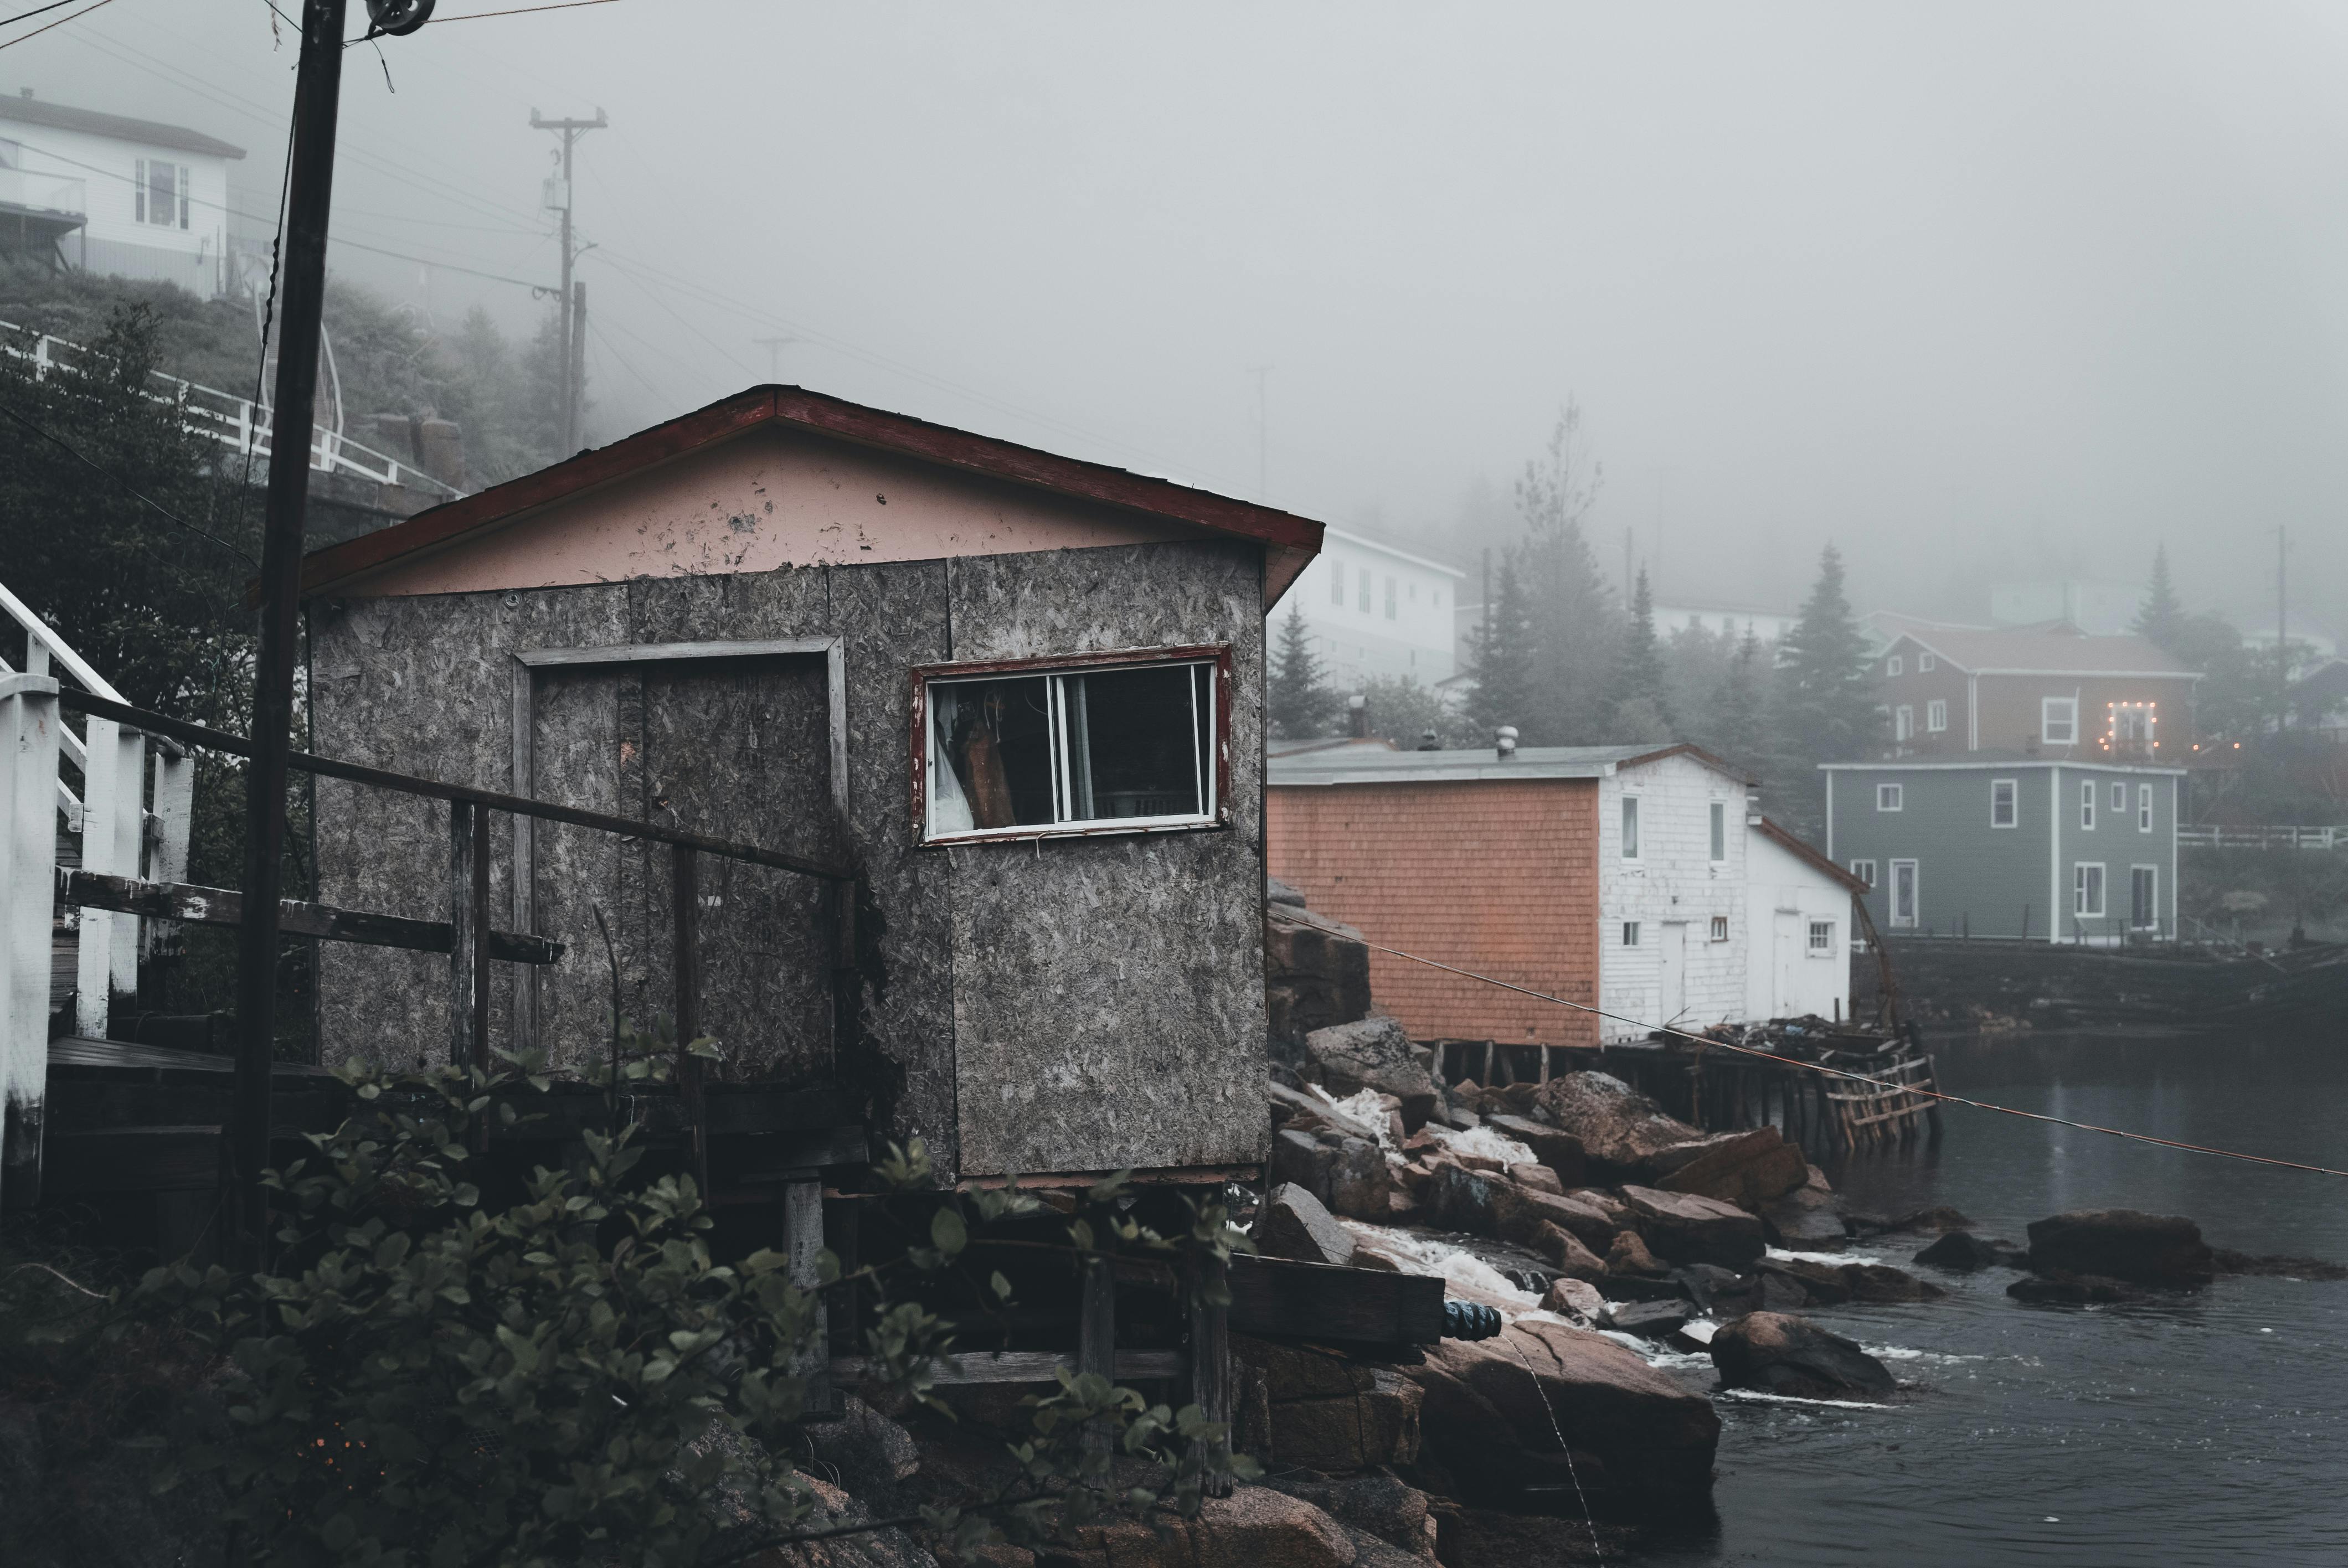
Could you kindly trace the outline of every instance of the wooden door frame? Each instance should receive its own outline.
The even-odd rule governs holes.
[[[512,652],[511,681],[512,793],[535,800],[535,693],[538,671],[595,666],[619,666],[706,660],[822,655],[826,661],[828,723],[831,796],[843,825],[849,819],[844,639],[833,635],[760,640],[695,641],[524,650]],[[517,821],[512,851],[512,929],[525,934],[534,930],[534,837],[528,824]],[[537,1016],[534,974],[523,974],[514,990],[511,1031],[517,1051],[535,1044]]]

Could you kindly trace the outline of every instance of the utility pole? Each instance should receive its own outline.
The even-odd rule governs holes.
[[[793,336],[779,336],[752,339],[754,345],[765,347],[767,351],[769,359],[769,381],[779,384],[779,354],[782,347],[802,341]]]
[[[573,291],[573,267],[578,252],[574,248],[572,224],[573,148],[578,138],[590,130],[607,128],[608,120],[600,107],[593,119],[545,119],[533,108],[530,117],[530,128],[558,132],[561,139],[561,175],[549,181],[543,206],[561,210],[561,285],[556,295],[558,316],[562,327],[561,348],[564,384],[561,401],[563,425],[561,456],[569,457],[580,446],[579,412],[581,398],[577,367],[583,365],[583,347],[574,341],[577,330],[583,327],[583,305]]]
[[[1249,366],[1249,374],[1255,378],[1258,395],[1259,454],[1259,499],[1268,502],[1268,418],[1267,379],[1272,365]]]
[[[2289,706],[2290,666],[2287,632],[2287,540],[2284,525],[2276,527],[2278,551],[2277,572],[2277,666],[2280,687],[2277,726],[2279,732],[2287,724]]]

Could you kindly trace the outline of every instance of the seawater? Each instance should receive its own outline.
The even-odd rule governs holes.
[[[1948,1276],[1908,1261],[1929,1236],[1869,1241],[1866,1250],[1950,1287],[1949,1299],[1915,1306],[1814,1309],[1807,1316],[1864,1344],[1913,1386],[1897,1405],[1869,1410],[1722,1396],[1715,1519],[1674,1540],[1617,1538],[1606,1560],[1656,1568],[1722,1564],[2063,1564],[2069,1568],[2348,1564],[2348,1285],[2246,1276],[2152,1305],[2087,1309],[2022,1306],[2003,1295],[2013,1271]],[[2247,1164],[1952,1107],[1938,1145],[1855,1160],[1833,1174],[1852,1207],[1892,1214],[1948,1204],[1978,1222],[1981,1233],[2022,1241],[2028,1222],[2071,1208],[2128,1207],[2192,1216],[2213,1245],[2348,1261],[2348,1180]],[[2348,1041],[2333,1031],[2291,1038],[2034,1035],[1938,1043],[1934,1050],[1943,1088],[2014,1107],[2210,1145],[2348,1169]],[[1663,1369],[1709,1391],[1706,1369],[1682,1363]],[[1559,1561],[1586,1561],[1560,1531]]]

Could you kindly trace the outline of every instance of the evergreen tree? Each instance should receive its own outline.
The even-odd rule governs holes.
[[[1652,596],[1648,574],[1643,568],[1636,576],[1630,619],[1623,630],[1608,695],[1609,727],[1617,741],[1660,741],[1673,739],[1676,730],[1666,689],[1666,671],[1655,632]]]
[[[1724,759],[1750,769],[1759,766],[1766,732],[1761,711],[1764,694],[1763,677],[1768,669],[1763,646],[1750,622],[1709,702],[1703,740],[1708,748]]]
[[[1581,410],[1570,400],[1561,411],[1541,459],[1529,462],[1516,487],[1516,500],[1527,534],[1512,555],[1524,600],[1529,643],[1528,699],[1510,721],[1521,729],[1525,744],[1590,744],[1604,740],[1611,717],[1604,678],[1616,654],[1622,620],[1621,602],[1599,569],[1583,526],[1603,484],[1602,466],[1588,461],[1581,444]]]
[[[1797,622],[1780,646],[1772,707],[1772,771],[1784,811],[1804,832],[1815,835],[1821,825],[1823,790],[1816,771],[1818,764],[1858,759],[1879,736],[1884,725],[1870,678],[1870,651],[1847,600],[1840,554],[1830,544],[1822,552],[1819,574]]]
[[[2131,629],[2164,651],[2182,659],[2189,618],[2173,585],[2164,545],[2157,547],[2146,593]]]
[[[1467,717],[1486,741],[1499,725],[1515,725],[1527,744],[1548,743],[1527,722],[1535,708],[1534,636],[1530,614],[1518,574],[1516,551],[1503,564],[1486,622],[1471,638],[1473,668],[1478,682],[1466,705]]]
[[[1342,697],[1325,683],[1321,661],[1312,648],[1308,628],[1299,607],[1293,604],[1282,623],[1267,692],[1267,717],[1276,739],[1290,740],[1308,739],[1328,733],[1342,705]]]

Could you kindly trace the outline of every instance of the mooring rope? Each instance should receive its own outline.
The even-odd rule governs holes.
[[[1579,1011],[1657,1033],[1671,1035],[1701,1046],[1727,1050],[1897,1092],[2177,1150],[2285,1169],[2348,1178],[2348,1171],[2179,1141],[2018,1109],[1869,1076],[1683,1030],[1667,1025],[1658,1026],[1598,1007],[1574,1001],[1380,944],[1365,943],[1371,949]]]
[[[1594,1560],[1602,1563],[1605,1559],[1594,1519],[1580,1480],[1569,1444],[1563,1436],[1554,1406],[1531,1363],[1519,1344],[1507,1338],[1505,1333],[1501,1336],[1525,1367],[1547,1414],[1562,1454],[1591,1539]]]

